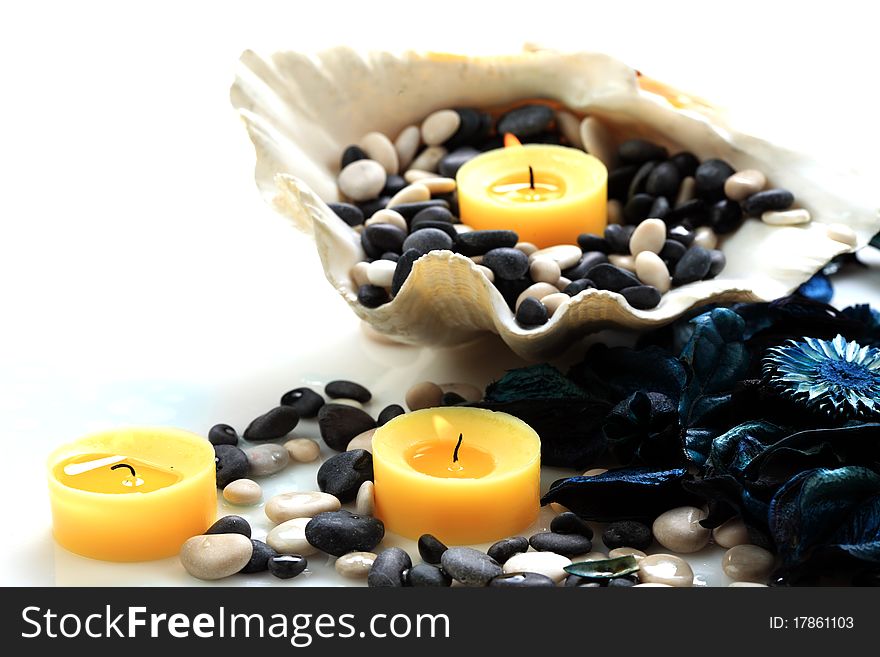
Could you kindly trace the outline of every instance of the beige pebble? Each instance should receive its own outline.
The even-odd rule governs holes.
[[[339,397],[341,398],[334,398],[329,402],[336,404],[341,404],[354,407],[363,410],[364,406],[360,401],[353,399]]]
[[[668,584],[651,582],[649,583],[642,583],[634,585],[632,588],[641,587],[672,587]]]
[[[385,170],[381,164],[371,159],[364,159],[349,163],[339,174],[337,181],[340,190],[345,196],[354,201],[366,201],[377,197],[385,184],[387,175]]]
[[[453,178],[441,177],[435,177],[431,178],[427,178],[417,181],[422,185],[428,188],[429,191],[432,195],[450,193],[456,190],[456,182]]]
[[[529,256],[530,256],[538,250],[537,246],[530,242],[519,242],[513,247]]]
[[[415,169],[432,172],[436,172],[437,166],[442,158],[447,154],[447,150],[440,146],[430,146],[420,153],[411,163],[411,167]]]
[[[427,171],[416,169],[408,169],[403,176],[406,182],[411,184],[416,182],[420,182],[423,180],[435,178],[437,177],[437,173],[432,171]]]
[[[677,207],[688,201],[692,200],[695,196],[696,186],[695,178],[691,176],[686,176],[682,181],[675,199],[674,206],[672,207]]]
[[[609,225],[624,224],[623,211],[623,207],[620,201],[613,199],[609,199],[606,206],[607,222]]]
[[[529,256],[530,261],[547,258],[554,261],[559,265],[560,269],[568,269],[578,263],[583,254],[579,246],[570,244],[561,244],[537,250]]]
[[[635,272],[640,281],[644,284],[654,286],[661,294],[669,291],[671,284],[671,280],[669,271],[664,261],[655,253],[651,251],[643,251],[636,256],[635,261]]]
[[[556,286],[559,291],[564,291],[567,286],[572,282],[568,277],[560,276],[556,282]]]
[[[422,141],[429,146],[437,146],[442,144],[455,134],[461,123],[461,118],[459,114],[453,110],[447,109],[432,112],[427,116],[422,123],[421,128]]]
[[[273,443],[267,443],[258,445],[245,451],[249,464],[249,470],[252,475],[257,476],[267,476],[281,471],[289,464],[290,458],[288,451],[281,445]]]
[[[765,583],[773,569],[775,562],[775,556],[767,550],[756,545],[742,544],[729,549],[722,558],[722,569],[732,580]]]
[[[586,470],[584,473],[583,471],[583,476],[591,477],[600,475],[605,473],[609,470],[606,468],[594,468]]]
[[[454,224],[453,226],[455,230],[458,234],[468,233],[469,232],[473,232],[474,229],[470,226],[466,224]]]
[[[357,287],[368,284],[367,273],[368,263],[364,261],[360,261],[353,266],[350,273],[352,280]]]
[[[312,517],[318,513],[338,510],[342,507],[339,499],[327,493],[315,491],[306,491],[302,492],[291,492],[278,494],[269,499],[265,506],[265,514],[272,522],[281,523],[296,518]]]
[[[747,169],[735,173],[726,179],[724,186],[724,193],[727,198],[736,201],[742,201],[750,196],[763,190],[767,182],[765,175],[760,171],[752,169]]]
[[[655,539],[665,548],[677,553],[690,553],[698,551],[707,544],[711,533],[709,529],[702,527],[699,522],[707,516],[705,511],[699,508],[691,506],[683,506],[666,511],[655,519],[652,529]]]
[[[556,514],[560,514],[569,511],[569,509],[563,505],[556,502],[550,502],[549,506]]]
[[[556,283],[561,275],[561,270],[559,264],[554,260],[544,257],[539,257],[531,261],[529,269],[530,275],[533,281],[548,283],[555,286]]]
[[[257,504],[262,498],[262,489],[258,483],[250,479],[243,478],[230,482],[223,490],[223,496],[225,500],[232,504],[245,506]]]
[[[518,297],[515,304],[515,308],[518,308],[526,298],[532,298],[540,300],[549,295],[559,292],[555,286],[548,283],[539,282],[531,285],[522,292]]]
[[[394,144],[398,159],[399,170],[406,170],[417,152],[420,145],[421,133],[418,126],[412,125],[403,129],[396,138]],[[413,182],[408,179],[407,182]]]
[[[832,223],[827,226],[826,229],[827,234],[830,239],[846,244],[851,247],[856,247],[858,243],[858,239],[856,233],[847,225],[839,223]]]
[[[572,563],[596,561],[604,560],[609,558],[609,556],[601,552],[595,551],[591,551],[591,552],[584,554],[572,556],[571,559]]]
[[[203,580],[215,580],[225,578],[237,573],[250,561],[254,549],[250,539],[240,534],[213,534],[193,536],[183,543],[179,555],[180,562],[190,575]]]
[[[439,384],[443,393],[453,393],[459,395],[467,401],[472,403],[481,401],[483,397],[483,391],[478,386],[467,383],[452,382],[450,383],[443,383]]]
[[[355,510],[356,514],[363,516],[372,516],[374,512],[374,485],[372,481],[365,481],[360,486],[356,495]]]
[[[365,227],[362,223],[361,225],[357,225],[352,227],[352,229],[355,233],[359,235],[363,233]]]
[[[580,128],[580,120],[575,116],[569,112],[559,109],[556,113],[556,120],[562,134],[571,145],[577,148],[584,149]]]
[[[302,463],[313,462],[320,456],[320,446],[315,440],[307,438],[292,438],[284,443],[284,446],[287,450],[292,460]]]
[[[615,164],[615,155],[616,151],[613,140],[610,135],[606,127],[595,117],[588,116],[581,122],[580,129],[581,141],[586,151],[600,160],[609,168]]]
[[[384,169],[388,175],[393,175],[398,173],[399,169],[399,162],[396,149],[393,144],[387,136],[379,132],[374,131],[364,135],[358,144],[368,156],[372,160],[377,161]]]
[[[555,292],[542,298],[541,301],[547,309],[548,313],[552,316],[554,314],[564,305],[570,302],[571,297],[563,292]]]
[[[482,265],[476,265],[476,268],[487,278],[490,283],[494,281],[494,272],[489,268]]]
[[[715,232],[708,226],[700,226],[695,231],[695,237],[693,243],[709,250],[716,248],[718,244],[718,238]]]
[[[365,225],[369,226],[377,224],[389,224],[408,232],[408,226],[404,217],[398,212],[388,208],[377,210],[372,217],[366,220]]]
[[[475,265],[482,265],[484,257],[483,255],[477,255],[475,256],[470,256],[470,258]]]
[[[351,579],[366,579],[373,564],[377,557],[376,553],[359,551],[345,554],[337,559],[334,566],[337,573],[342,576]]]
[[[390,260],[380,259],[369,263],[366,272],[368,282],[372,285],[383,287],[387,287],[391,286],[397,263]]]
[[[346,448],[346,451],[351,451],[357,449],[362,449],[371,453],[372,453],[372,437],[376,430],[375,427],[359,434],[350,440]]]
[[[810,213],[805,209],[799,208],[782,211],[770,211],[764,212],[761,216],[761,220],[765,223],[769,225],[781,226],[798,225],[809,223],[811,219]]]
[[[630,239],[629,246],[631,254],[635,256],[644,251],[649,251],[655,253],[659,253],[665,244],[667,227],[665,223],[660,219],[650,218],[643,221],[636,227]]]
[[[639,561],[647,556],[645,552],[634,548],[626,547],[619,547],[609,551],[608,558],[615,558],[627,556],[633,556],[638,561]]]
[[[769,585],[760,583],[750,582],[733,582],[728,585],[728,587],[766,587]]]
[[[743,520],[739,517],[735,517],[726,521],[719,526],[713,529],[712,535],[715,543],[721,547],[728,548],[732,548],[736,546],[749,543],[749,536],[747,527]]]
[[[392,208],[401,204],[421,202],[430,200],[431,194],[428,188],[421,183],[417,182],[409,185],[396,193],[388,202],[387,208]]]
[[[533,572],[545,575],[558,583],[562,581],[566,575],[564,568],[572,563],[570,559],[561,555],[550,552],[526,552],[515,554],[503,564],[503,573]]]
[[[677,587],[689,587],[693,585],[694,574],[689,564],[683,559],[677,556],[669,554],[656,554],[647,556],[639,561],[639,568],[638,575],[641,583],[664,584]]]
[[[416,384],[409,388],[405,396],[405,402],[408,408],[412,411],[440,406],[442,401],[443,392],[439,385],[433,382],[425,381]]]
[[[635,272],[635,260],[632,255],[614,254],[609,254],[608,259],[609,263],[616,266],[631,272]]]
[[[281,554],[297,554],[305,556],[316,553],[317,549],[307,542],[305,535],[305,528],[312,517],[297,517],[283,522],[272,529],[265,538],[267,544]]]

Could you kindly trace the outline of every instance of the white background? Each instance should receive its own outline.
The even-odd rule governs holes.
[[[51,448],[92,430],[123,424],[172,424],[201,432],[220,420],[242,427],[291,386],[338,377],[364,377],[382,402],[399,401],[407,385],[427,375],[485,383],[516,362],[493,342],[452,352],[382,347],[364,338],[353,315],[325,282],[311,243],[263,204],[252,181],[253,151],[227,97],[235,62],[243,49],[318,49],[338,44],[479,52],[516,50],[525,42],[609,52],[643,71],[729,107],[738,124],[784,143],[853,165],[871,165],[878,154],[876,22],[864,2],[469,2],[282,2],[4,3],[0,15],[0,310],[0,415],[5,458],[2,479],[6,537],[0,543],[0,584],[108,583],[107,571],[86,568],[79,578],[51,542],[43,463]],[[880,284],[877,269],[841,291],[837,304],[860,300]]]

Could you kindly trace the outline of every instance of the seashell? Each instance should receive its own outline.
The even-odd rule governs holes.
[[[556,354],[584,335],[608,327],[647,329],[666,324],[696,306],[719,302],[772,300],[791,292],[834,256],[864,246],[880,229],[880,215],[873,185],[838,162],[819,161],[737,130],[711,106],[646,77],[638,78],[632,68],[601,53],[539,51],[499,57],[481,57],[411,52],[360,52],[343,47],[315,53],[282,52],[264,56],[248,50],[242,55],[231,92],[231,103],[238,109],[256,149],[256,182],[265,199],[313,238],[327,278],[360,318],[382,333],[400,342],[442,345],[457,344],[486,332],[495,332],[521,357],[538,360]],[[701,158],[722,157],[738,170],[757,169],[770,176],[769,185],[789,189],[814,220],[804,226],[772,226],[751,219],[721,244],[728,265],[717,278],[686,285],[666,293],[656,309],[633,310],[619,294],[590,289],[574,298],[540,328],[522,330],[501,295],[469,258],[448,252],[433,252],[418,259],[401,291],[391,302],[371,310],[358,304],[350,270],[363,256],[359,235],[332,213],[325,203],[339,200],[335,170],[344,147],[374,130],[393,136],[409,125],[417,125],[438,107],[471,106],[492,110],[516,100],[550,98],[578,117],[590,115],[602,123],[616,142],[633,137],[652,139],[674,151],[688,149]],[[831,223],[851,228],[856,244],[838,241],[828,236]]]

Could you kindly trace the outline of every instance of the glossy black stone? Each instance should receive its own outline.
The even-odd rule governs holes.
[[[464,146],[449,153],[442,158],[437,165],[438,173],[442,176],[454,178],[460,167],[481,153],[475,148],[468,146]]]
[[[328,207],[341,219],[350,226],[355,226],[363,224],[365,220],[365,215],[360,207],[347,203],[328,203]]]
[[[444,231],[434,228],[426,228],[410,234],[403,243],[403,251],[414,250],[421,254],[425,254],[435,250],[451,250],[453,243],[452,238]]]
[[[285,436],[296,427],[299,421],[299,415],[292,406],[277,406],[264,414],[252,420],[243,433],[243,437],[247,440],[256,441],[277,439]]]
[[[360,240],[361,246],[369,260],[379,259],[384,251],[385,250],[373,244],[369,237],[369,233],[365,230],[360,235]],[[388,224],[382,224],[385,225],[391,226]]]
[[[655,197],[661,196],[673,201],[680,187],[681,177],[679,170],[673,162],[661,162],[652,170],[645,184],[645,192]]]
[[[442,395],[441,401],[441,406],[452,406],[462,404],[468,402],[465,398],[458,394],[454,392],[447,392]]]
[[[505,247],[490,250],[484,255],[482,264],[492,270],[497,279],[514,280],[522,277],[529,271],[529,258],[521,251],[514,248]]]
[[[259,540],[251,539],[253,549],[251,558],[248,563],[239,572],[243,574],[249,574],[267,571],[269,559],[279,554],[276,551],[264,542]]]
[[[519,240],[517,233],[509,230],[475,230],[458,235],[456,242],[457,250],[464,255],[469,256],[482,255],[495,248],[513,248]]]
[[[372,249],[380,253],[387,252],[401,253],[403,244],[407,237],[407,233],[398,227],[391,224],[377,223],[366,227],[363,232],[363,236],[367,238],[372,247]]]
[[[601,581],[594,580],[576,575],[572,574],[568,574],[564,581],[563,586],[567,588],[601,588],[602,586]]]
[[[615,577],[608,581],[607,586],[608,588],[627,587],[632,587],[639,583],[638,578],[634,575],[626,575],[628,576]]]
[[[454,111],[459,115],[460,121],[459,127],[453,135],[442,145],[450,151],[465,145],[473,145],[479,142],[483,136],[483,113],[472,108],[454,108]]]
[[[399,405],[395,404],[388,405],[379,414],[377,418],[377,426],[381,426],[394,418],[405,414],[405,410]]]
[[[682,285],[704,279],[708,273],[711,266],[711,256],[708,250],[700,246],[695,245],[688,249],[684,256],[679,261],[674,268],[672,285]]]
[[[710,159],[701,163],[695,171],[694,176],[696,182],[695,193],[698,197],[711,202],[721,200],[724,196],[724,182],[736,171],[726,162],[719,159]]]
[[[216,481],[217,487],[221,489],[226,487],[229,483],[235,480],[248,477],[250,466],[247,457],[243,450],[233,445],[214,445],[216,474]]]
[[[487,554],[501,564],[503,564],[516,554],[528,551],[529,547],[529,543],[527,538],[523,536],[516,536],[502,539],[493,544],[487,551]]]
[[[502,568],[493,558],[484,553],[470,547],[453,547],[446,550],[441,557],[441,565],[444,571],[457,581],[469,586],[485,586],[492,578],[502,574]]]
[[[455,218],[448,207],[440,206],[431,206],[421,210],[411,217],[410,226],[423,221],[455,223]]]
[[[530,277],[526,276],[509,280],[495,276],[494,284],[501,294],[509,308],[514,312],[516,302],[521,293],[533,283]]]
[[[577,243],[584,253],[595,252],[610,253],[610,246],[605,238],[591,233],[583,233],[577,237]]]
[[[649,310],[660,304],[662,294],[655,287],[648,285],[638,285],[620,290],[620,294],[625,298],[628,304],[634,308],[641,310]]]
[[[667,234],[668,240],[676,241],[678,242],[687,248],[693,244],[695,237],[694,231],[682,226],[676,226],[671,228],[670,228]]]
[[[412,561],[407,552],[398,547],[391,547],[379,553],[371,568],[367,579],[368,587],[403,587],[405,583],[404,572],[412,568]]]
[[[511,133],[519,137],[526,137],[536,135],[547,130],[555,119],[555,113],[553,109],[545,105],[537,104],[529,104],[512,110],[500,117],[497,124],[497,131],[499,135]]]
[[[542,532],[529,537],[529,544],[534,550],[552,552],[566,556],[571,556],[588,553],[592,550],[592,543],[589,537],[579,534],[564,534],[552,532]]]
[[[659,255],[668,265],[677,263],[687,250],[686,246],[680,242],[673,239],[667,239]]]
[[[358,287],[357,299],[360,304],[367,308],[376,308],[390,301],[390,298],[385,288],[368,284]]]
[[[376,427],[376,423],[371,416],[361,409],[345,404],[327,403],[320,410],[318,414],[318,425],[322,437],[329,447],[338,451],[345,451],[351,439],[364,432]]]
[[[339,398],[352,399],[362,403],[366,403],[370,401],[372,397],[371,392],[364,386],[356,382],[345,380],[333,380],[326,384],[324,390],[327,396],[334,399]]]
[[[412,587],[450,587],[453,579],[441,569],[434,565],[427,563],[421,563],[405,571],[405,585]]]
[[[639,165],[626,165],[611,170],[608,175],[607,188],[608,198],[617,200],[622,202],[627,199],[629,188],[632,181],[639,169]]]
[[[602,533],[602,541],[609,550],[623,547],[627,547],[642,550],[648,549],[653,541],[652,529],[647,525],[637,521],[626,520],[609,523]]]
[[[655,200],[649,211],[649,218],[655,218],[665,220],[671,208],[670,202],[664,196],[658,196]]]
[[[239,437],[234,428],[227,424],[216,424],[209,430],[208,439],[211,444],[215,446],[220,445],[238,445]]]
[[[388,260],[396,263],[400,257],[399,253],[387,252],[383,253],[380,259],[384,260]]]
[[[293,407],[297,412],[301,418],[314,418],[325,402],[324,398],[318,393],[307,387],[300,387],[284,393],[280,400],[280,405]]]
[[[693,228],[704,224],[709,220],[710,206],[704,201],[700,199],[691,199],[669,210],[663,218],[667,225],[673,225],[685,222]]]
[[[714,204],[710,209],[709,216],[709,224],[715,233],[719,235],[723,235],[731,233],[738,229],[742,223],[744,218],[741,206],[738,202],[727,199],[724,199]]]
[[[490,580],[487,586],[494,588],[513,588],[555,587],[556,583],[552,579],[545,575],[538,573],[527,572],[523,573],[511,573],[499,575]]]
[[[641,285],[641,282],[631,273],[621,268],[608,263],[604,263],[596,266],[589,271],[589,279],[593,281],[597,288],[617,292],[626,288]]]
[[[424,255],[415,249],[410,249],[403,252],[396,266],[392,281],[392,294],[395,295],[398,293],[408,277],[416,260]]]
[[[354,449],[337,454],[326,460],[320,467],[317,474],[317,483],[320,490],[335,496],[343,503],[352,501],[356,498],[358,490],[363,483],[373,479],[373,462],[371,453],[362,449]]]
[[[549,317],[547,309],[539,300],[532,297],[526,297],[520,304],[515,313],[515,319],[520,326],[526,328],[531,328],[543,325],[548,321]]]
[[[668,155],[666,148],[652,142],[641,139],[632,139],[622,142],[618,148],[618,157],[623,162],[640,164],[652,160],[663,160],[667,159]]]
[[[794,204],[794,196],[790,191],[776,188],[762,191],[755,194],[749,197],[743,202],[742,207],[746,215],[751,216],[758,217],[765,212],[770,211],[780,211],[788,209]]]
[[[454,249],[458,235],[452,223],[444,221],[424,220],[414,219],[410,227],[410,234],[420,230],[422,230],[430,228],[442,231],[449,236],[452,241]]]
[[[726,265],[726,258],[722,251],[715,249],[710,251],[711,264],[705,279],[711,279],[716,277],[723,270]]]
[[[432,200],[408,203],[403,203],[395,206],[392,208],[408,221],[412,220],[418,213],[428,208],[437,207],[443,208],[449,211],[449,203],[441,199],[432,199]]]
[[[349,164],[358,160],[369,159],[367,154],[358,145],[350,145],[345,148],[341,157],[340,165],[340,169],[344,168]]]
[[[676,166],[682,179],[685,177],[694,175],[700,163],[697,157],[691,152],[684,151],[676,154],[671,157],[669,161]]]
[[[204,532],[206,535],[221,534],[240,534],[249,538],[251,537],[251,527],[247,520],[240,516],[236,515],[227,515],[219,519],[214,523]]]
[[[625,254],[629,254],[629,242],[636,226],[625,226],[617,224],[612,224],[607,226],[604,233],[604,237],[612,253]]]
[[[320,550],[337,557],[353,551],[370,551],[378,545],[385,533],[384,525],[378,518],[357,515],[345,510],[318,513],[307,524],[305,528],[305,537],[310,544]]]
[[[424,534],[418,538],[418,551],[423,561],[430,564],[439,564],[441,561],[442,554],[449,548],[432,534]]]
[[[655,200],[652,196],[645,194],[636,194],[629,199],[625,205],[623,211],[624,220],[626,224],[635,226],[648,217]]]
[[[563,534],[580,534],[592,540],[593,535],[593,530],[587,522],[572,512],[566,511],[553,518],[550,524],[550,531]]]
[[[562,275],[572,281],[586,278],[588,272],[595,266],[609,261],[605,253],[597,251],[583,253],[577,264],[570,268],[563,271]]]
[[[379,196],[393,196],[409,185],[401,175],[392,174],[387,176],[385,186]]]
[[[646,193],[646,184],[648,179],[658,163],[654,161],[643,163],[631,181],[626,198],[631,199],[638,194]]]
[[[381,195],[380,197],[366,201],[356,203],[357,207],[360,209],[365,218],[369,218],[379,210],[385,208],[392,197],[385,195]]]
[[[290,579],[295,577],[304,572],[307,567],[308,563],[306,558],[300,555],[286,555],[277,555],[270,558],[267,563],[267,570],[274,576],[280,579]]]
[[[582,279],[574,280],[565,287],[563,291],[566,294],[572,297],[587,289],[591,289],[596,287],[595,283],[591,280],[587,278],[580,278]]]

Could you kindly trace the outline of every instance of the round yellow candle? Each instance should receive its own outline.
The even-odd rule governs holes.
[[[429,532],[448,544],[467,544],[488,542],[520,532],[535,520],[539,510],[540,476],[540,439],[536,432],[520,419],[507,414],[480,409],[451,407],[425,409],[396,417],[375,431],[372,441],[376,514],[391,532],[414,539]]]
[[[55,538],[63,547],[82,556],[111,561],[141,561],[168,557],[176,555],[185,540],[206,530],[216,517],[216,497],[214,449],[205,438],[183,430],[164,428],[130,428],[95,434],[59,448],[48,459],[49,491]]]
[[[552,145],[530,144],[492,150],[477,156],[463,165],[456,175],[458,199],[461,221],[477,230],[504,229],[516,231],[521,241],[531,242],[541,248],[561,244],[574,244],[581,233],[603,234],[607,222],[607,170],[600,160],[578,149]]]

